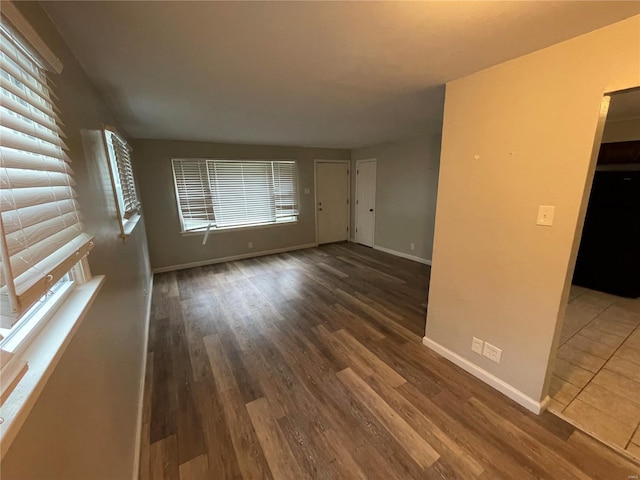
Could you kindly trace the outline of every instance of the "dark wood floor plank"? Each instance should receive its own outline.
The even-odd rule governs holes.
[[[640,468],[549,413],[537,417],[422,345],[430,267],[358,245],[343,243],[309,249],[155,275],[152,301],[142,435],[140,479],[299,479],[346,480],[476,479],[485,480],[541,478],[553,480],[626,478],[640,473]]]

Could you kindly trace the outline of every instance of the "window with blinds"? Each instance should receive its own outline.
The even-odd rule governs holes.
[[[103,133],[109,159],[109,164],[113,189],[116,203],[122,236],[129,235],[135,226],[139,217],[140,209],[140,203],[137,194],[131,159],[131,149],[127,142],[112,127],[107,127],[103,129]]]
[[[0,26],[1,39],[0,48],[0,201],[1,208],[0,223],[0,327],[9,328],[33,305],[39,300],[87,254],[93,245],[93,237],[84,231],[74,188],[73,175],[57,110],[52,100],[53,96],[43,67],[36,56],[27,49],[3,22]]]
[[[220,229],[296,221],[299,211],[296,161],[286,160],[271,161],[257,160],[247,161],[194,159],[174,159],[172,163],[178,208],[183,232],[203,230],[210,228]]]

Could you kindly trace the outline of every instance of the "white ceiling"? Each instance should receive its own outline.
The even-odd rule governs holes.
[[[216,141],[240,143],[356,147],[413,135],[441,122],[445,82],[640,13],[640,2],[494,1],[450,2],[257,2],[42,2],[43,7],[132,137]]]

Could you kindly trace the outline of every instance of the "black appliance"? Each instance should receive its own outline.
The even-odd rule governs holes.
[[[640,171],[596,171],[585,220],[584,228],[573,279],[574,284],[616,295],[635,298],[640,296]]]

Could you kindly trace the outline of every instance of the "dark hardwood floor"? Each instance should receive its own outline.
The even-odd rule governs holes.
[[[145,395],[140,479],[383,479],[622,479],[640,474],[640,468],[551,414],[535,416],[422,345],[429,274],[429,267],[353,244],[338,244],[307,250],[155,275]]]

